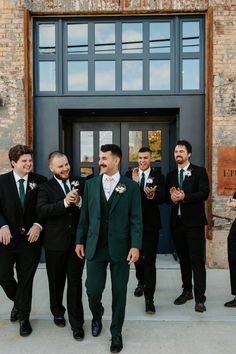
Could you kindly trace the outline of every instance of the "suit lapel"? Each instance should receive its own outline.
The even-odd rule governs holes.
[[[101,188],[104,188],[101,186],[102,180],[102,174],[95,179],[94,180],[94,191],[92,191],[94,197],[96,202],[98,213],[99,217],[101,214]]]
[[[186,184],[186,182],[187,184],[190,179],[191,177],[192,176],[188,176],[186,174],[183,182],[183,188]],[[187,170],[188,171],[192,171],[192,165],[191,162]]]
[[[56,193],[57,194],[62,198],[65,198],[65,194],[62,188],[56,179],[53,177],[50,181],[52,187]]]
[[[116,188],[116,186],[114,190],[113,193],[115,193],[114,197],[112,201],[111,210],[110,208],[110,213],[112,213],[112,212],[119,201],[121,197],[122,194],[115,191],[117,190],[115,190]],[[121,176],[119,181],[118,184],[125,184],[125,178],[122,176]]]
[[[34,182],[32,173],[29,173],[27,183],[26,192],[24,206],[24,210],[25,210],[30,201],[32,195],[31,184]]]

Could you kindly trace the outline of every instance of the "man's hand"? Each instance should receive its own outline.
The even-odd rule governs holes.
[[[68,206],[69,205],[72,203],[77,204],[75,205],[79,204],[80,196],[78,195],[78,191],[75,189],[72,190],[68,193],[67,194],[65,200]]]
[[[175,203],[179,202],[180,201],[184,200],[185,196],[185,195],[184,191],[178,188],[172,187],[170,190],[171,200]]]
[[[139,259],[139,253],[140,253],[138,248],[131,248],[128,255],[127,260],[129,265],[135,262]]]
[[[76,253],[79,258],[83,259],[85,255],[84,249],[84,245],[82,244],[77,244],[75,250]]]
[[[132,172],[132,180],[133,180],[138,183],[139,181],[139,168],[137,167],[133,169]]]
[[[233,209],[236,208],[236,200],[228,200],[227,202],[227,206]]]
[[[28,237],[29,235],[28,240],[31,244],[32,243],[37,241],[39,237],[41,230],[41,228],[36,224],[34,224],[29,230],[27,234]]]
[[[148,199],[153,199],[153,197],[154,197],[157,186],[153,186],[155,187],[146,187],[144,190],[144,191],[146,194]]]
[[[6,227],[0,228],[0,243],[5,244],[3,245],[8,245],[10,243],[12,236],[10,230],[8,226],[4,226]]]

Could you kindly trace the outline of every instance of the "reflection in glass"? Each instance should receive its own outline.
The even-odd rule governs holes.
[[[87,91],[88,89],[88,62],[86,61],[69,61],[68,64],[68,91]]]
[[[149,147],[152,151],[153,152],[152,157],[152,161],[161,161],[162,154],[161,147],[161,130],[156,130],[158,131],[148,131],[148,145]]]
[[[150,60],[150,90],[170,90],[170,60]]]
[[[42,61],[40,62],[39,63],[39,90],[42,91],[56,91],[56,85],[55,66],[55,62],[51,61]]]
[[[112,144],[112,131],[99,131],[99,148],[101,145],[108,144]]]
[[[88,25],[86,24],[68,24],[67,29],[67,52],[73,54],[78,54],[76,53],[83,54],[88,54]]]
[[[113,23],[107,23],[105,24],[95,24],[95,54],[114,54],[115,52],[115,24]]]
[[[199,28],[199,22],[183,22],[183,39],[182,37],[183,52],[199,52],[200,48]]]
[[[42,54],[54,54],[56,53],[55,44],[55,24],[40,24],[39,27],[39,53]]]
[[[170,23],[150,23],[150,32],[149,47],[150,53],[170,53]]]
[[[138,151],[142,146],[142,131],[129,131],[129,162],[137,162],[138,158]]]
[[[94,148],[94,136],[93,131],[81,131],[80,134],[80,144],[81,158],[80,156],[81,162],[93,162],[94,160],[94,152],[93,154]]]
[[[200,82],[199,75],[199,63],[200,65],[199,59],[185,59],[187,60],[183,60],[183,68],[182,77],[183,77],[182,81],[183,89],[189,89],[196,90],[200,88],[200,85],[199,80]]]
[[[115,61],[95,61],[95,90],[98,91],[114,91],[115,89]]]
[[[125,90],[142,90],[143,88],[143,62],[139,60],[140,61],[129,60],[131,61],[122,61],[122,89]]]
[[[142,23],[123,23],[122,26],[122,52],[125,53],[142,53],[143,51],[143,27]]]
[[[81,177],[85,177],[85,178],[89,176],[91,176],[91,178],[94,174],[94,169],[91,167],[81,167],[80,170],[80,175]]]

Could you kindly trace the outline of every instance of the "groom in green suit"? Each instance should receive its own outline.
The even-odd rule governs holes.
[[[86,182],[79,224],[77,229],[76,242],[76,253],[81,258],[86,257],[87,261],[87,276],[86,285],[90,309],[93,316],[91,328],[93,337],[98,336],[102,329],[102,317],[104,310],[101,300],[103,291],[105,287],[107,266],[110,265],[112,288],[112,320],[110,328],[112,338],[110,347],[111,353],[117,353],[121,351],[123,347],[121,331],[125,316],[126,296],[130,264],[137,261],[139,257],[139,252],[142,242],[142,215],[140,194],[138,184],[127,178],[119,174],[119,165],[122,157],[122,153],[120,147],[114,144],[106,144],[101,147],[99,158],[100,175]]]

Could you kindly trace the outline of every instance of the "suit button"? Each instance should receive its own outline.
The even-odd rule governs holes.
[[[71,226],[73,225],[68,225],[69,228],[73,227]]]

